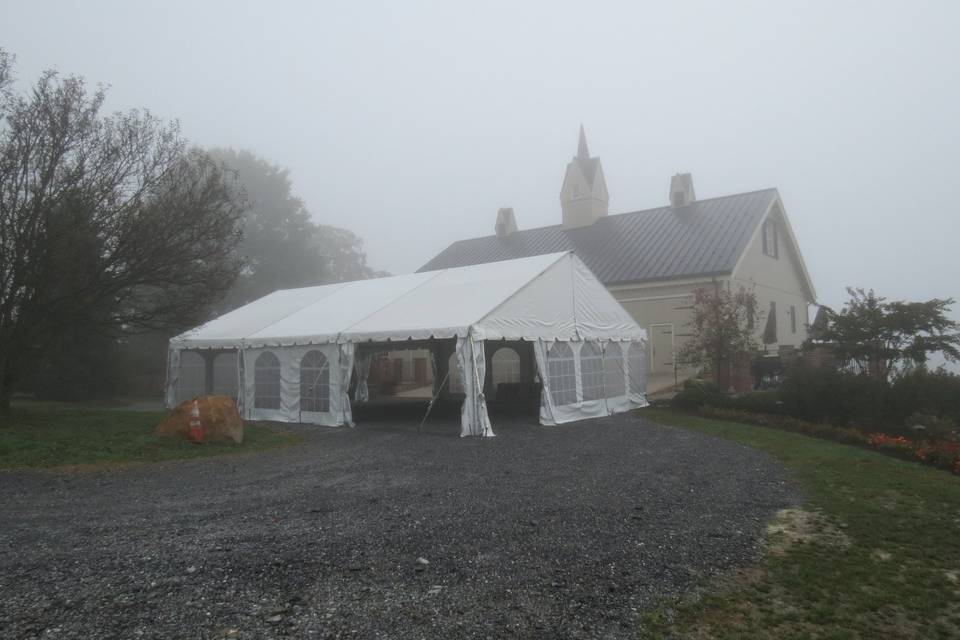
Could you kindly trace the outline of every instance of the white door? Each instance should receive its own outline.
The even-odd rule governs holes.
[[[650,367],[651,373],[672,373],[674,369],[674,328],[672,323],[650,325],[649,332],[651,349],[650,358]]]

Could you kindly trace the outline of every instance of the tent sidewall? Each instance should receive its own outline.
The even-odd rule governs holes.
[[[645,342],[641,340],[620,342],[620,364],[623,372],[624,394],[606,396],[606,360],[603,361],[602,376],[606,397],[595,400],[583,400],[582,349],[585,342],[593,342],[599,346],[605,357],[609,350],[609,341],[562,341],[538,340],[534,345],[535,358],[541,383],[540,424],[548,426],[562,424],[590,418],[603,417],[643,407],[648,405],[644,390],[645,377],[639,381],[632,379],[629,360],[631,349],[639,348],[642,355],[646,353]],[[551,348],[558,342],[566,344],[570,347],[573,357],[576,387],[576,401],[572,403],[557,405],[552,393],[549,369]],[[645,372],[646,360],[644,355],[640,371]]]

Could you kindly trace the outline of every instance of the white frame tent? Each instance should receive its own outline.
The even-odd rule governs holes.
[[[166,404],[171,408],[184,399],[180,383],[189,376],[185,353],[200,354],[207,363],[206,390],[223,386],[211,382],[213,358],[222,353],[235,354],[237,402],[244,418],[330,425],[353,424],[349,388],[352,375],[358,375],[354,401],[367,400],[366,377],[370,369],[371,346],[386,350],[416,341],[427,344],[454,339],[457,367],[465,398],[461,410],[461,435],[493,436],[482,386],[486,373],[485,341],[531,341],[541,382],[540,423],[549,425],[606,415],[645,406],[646,333],[576,256],[566,252],[457,268],[321,286],[277,291],[169,340]]]

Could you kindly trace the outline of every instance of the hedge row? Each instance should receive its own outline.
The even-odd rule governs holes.
[[[775,390],[729,396],[711,384],[691,382],[674,398],[672,405],[687,409],[696,409],[703,406],[790,417],[816,424],[826,423],[835,427],[855,427],[861,431],[876,432],[915,438],[920,434],[935,439],[953,439],[960,421],[960,376],[941,371],[931,372],[920,370],[901,375],[890,381],[823,368],[811,368],[800,363],[789,371],[781,387]]]

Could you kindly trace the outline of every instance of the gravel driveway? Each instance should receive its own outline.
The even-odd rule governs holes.
[[[96,474],[0,473],[0,638],[234,638],[290,637],[424,638],[629,637],[639,615],[658,598],[690,587],[694,580],[752,558],[763,523],[776,511],[800,499],[786,472],[770,456],[734,443],[644,422],[642,412],[558,427],[540,427],[530,419],[502,417],[494,421],[497,439],[460,439],[452,416],[435,417],[419,435],[414,415],[400,411],[391,421],[370,421],[354,429],[311,429],[304,445],[264,453],[145,465]]]

